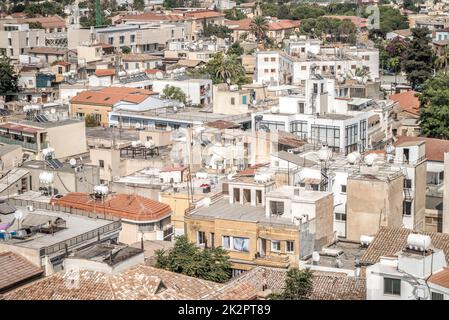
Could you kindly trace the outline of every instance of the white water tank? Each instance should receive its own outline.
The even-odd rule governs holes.
[[[430,236],[426,235],[418,234],[410,234],[407,238],[407,247],[410,249],[418,251],[425,251],[429,249],[431,245],[431,240]]]
[[[238,91],[239,87],[238,85],[232,85],[229,87],[230,91]]]
[[[43,148],[42,153],[44,156],[45,157],[51,154],[54,154],[55,150],[54,148],[50,147],[44,149]]]
[[[104,195],[108,194],[108,186],[102,185],[98,185],[94,187],[94,192],[100,194]]]
[[[142,143],[140,140],[136,140],[138,141],[132,141],[131,145],[132,145],[133,148],[140,147]]]
[[[150,141],[146,141],[144,145],[146,147],[144,148],[150,149],[154,148],[155,144],[153,141],[149,140]]]
[[[360,240],[361,245],[364,246],[368,246],[374,239],[374,237],[372,236],[365,235],[361,235]]]
[[[349,153],[347,157],[347,160],[349,164],[354,164],[358,162],[360,160],[361,156],[359,152],[351,152],[353,153]]]
[[[378,155],[370,153],[372,154],[367,155],[364,159],[366,165],[371,166],[372,166],[377,158],[377,156]]]
[[[47,172],[48,171],[44,171],[39,174],[39,181],[43,184],[52,184],[54,180],[54,176],[53,173]]]

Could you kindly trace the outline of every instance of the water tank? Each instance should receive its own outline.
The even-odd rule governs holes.
[[[320,260],[320,256],[319,252],[315,251],[312,254],[312,261],[314,265],[318,265]]]
[[[275,106],[271,107],[271,113],[279,113],[279,107]]]
[[[265,183],[271,180],[271,174],[267,173],[256,173],[254,177],[254,180],[259,183]]]
[[[360,160],[361,156],[359,152],[353,152],[349,154],[348,153],[347,160],[349,164],[354,164],[358,162]]]
[[[407,238],[407,247],[410,249],[420,251],[425,251],[429,249],[431,245],[431,240],[430,236],[419,234],[410,234]]]
[[[47,148],[46,148],[42,150],[42,153],[44,156],[45,157],[54,153],[55,151],[55,149],[51,147]]]
[[[238,91],[239,87],[238,85],[232,85],[229,87],[230,91]]]
[[[131,145],[132,145],[133,148],[140,147],[142,143],[140,140],[136,140],[138,141],[132,141]]]
[[[95,193],[104,195],[108,194],[108,190],[109,191],[107,186],[103,185],[97,185],[94,187],[94,191]]]
[[[144,145],[146,147],[144,148],[150,149],[154,148],[155,144],[153,141],[149,140],[150,141],[146,141]]]
[[[48,171],[44,171],[39,174],[39,181],[43,184],[52,184],[54,180],[54,176],[53,173],[47,172]]]
[[[365,235],[361,235],[360,240],[361,245],[364,246],[368,246],[374,239],[374,237],[372,236]]]
[[[364,158],[364,160],[365,164],[369,166],[372,166],[377,158],[377,155],[375,154],[370,154],[368,155]]]

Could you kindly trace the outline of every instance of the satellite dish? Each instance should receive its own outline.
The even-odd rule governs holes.
[[[76,165],[76,159],[72,158],[69,160],[70,165],[73,167]]]
[[[51,114],[55,114],[56,113],[56,109],[55,108],[51,108],[50,112]]]

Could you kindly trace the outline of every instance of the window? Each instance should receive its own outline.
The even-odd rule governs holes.
[[[171,30],[171,37],[173,38],[175,35],[174,30]]]
[[[346,221],[346,213],[337,213],[336,211],[335,216],[335,220],[338,221]]]
[[[271,69],[271,73],[275,73],[276,71],[276,69]]]
[[[384,296],[385,294],[390,295],[401,295],[401,280],[399,279],[388,278],[384,278]]]
[[[283,122],[265,121],[261,121],[259,124],[259,129],[264,128],[268,129],[269,130],[273,130],[278,129],[276,130],[281,130],[285,131],[285,123]]]
[[[270,213],[276,215],[282,215],[284,212],[284,202],[282,201],[270,201]]]
[[[237,237],[233,237],[233,249],[237,251],[245,252],[249,252],[249,239],[247,238]]]
[[[215,233],[210,233],[210,245],[213,249],[215,246]]]
[[[130,41],[131,43],[135,43],[135,37],[137,36],[133,35],[130,35]]]
[[[99,160],[99,164],[100,168],[104,168],[104,160]]]
[[[125,37],[124,36],[120,36],[119,38],[119,42],[120,44],[124,44]]]
[[[294,241],[286,241],[286,252],[293,253],[294,251]]]
[[[10,38],[8,38],[8,42],[9,46],[12,46],[12,39]]]
[[[364,151],[367,144],[366,142],[367,138],[367,120],[363,120],[361,121],[360,122],[360,144],[362,153]]]
[[[412,187],[412,180],[410,179],[404,179],[404,183],[403,187],[409,189]]]
[[[129,68],[129,64],[127,63],[125,63],[125,69],[128,70]]]
[[[300,138],[302,139],[306,139],[307,137],[307,122],[305,121],[292,121],[290,124],[290,132],[296,135]]]
[[[235,98],[233,97],[231,97],[231,105],[235,105]]]
[[[431,300],[444,300],[444,295],[440,293],[435,292],[431,292]]]
[[[264,73],[268,73],[269,71],[269,69],[264,69]]]
[[[411,216],[411,210],[412,202],[410,201],[404,201],[403,204],[403,215],[407,216]]]
[[[112,45],[114,41],[114,38],[113,37],[109,37],[108,40],[108,44]]]
[[[275,62],[276,60],[276,58],[275,57],[271,57],[271,62]]]
[[[346,126],[345,131],[345,153],[346,155],[354,151],[357,151],[358,137],[358,124],[354,124],[352,125]]]
[[[264,62],[268,62],[269,60],[268,56],[267,58],[266,56],[264,59]]]
[[[318,84],[317,83],[313,83],[313,94],[318,94]]]
[[[341,185],[341,191],[342,193],[346,193],[346,185]]]
[[[306,70],[308,68],[305,66],[301,66],[301,70]]]
[[[197,241],[198,245],[206,244],[206,236],[204,231],[198,231],[197,234]]]
[[[304,114],[304,103],[300,102],[298,102],[298,113],[303,114]]]
[[[272,242],[271,240],[271,251],[276,252],[280,252],[280,241],[273,240]]]
[[[226,249],[230,249],[230,237],[228,236],[223,236],[222,239],[222,247]]]
[[[340,152],[340,128],[336,126],[311,125],[311,130],[312,140],[321,141],[319,142],[324,143],[335,152]]]

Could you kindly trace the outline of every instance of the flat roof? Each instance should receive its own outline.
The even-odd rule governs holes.
[[[24,240],[20,239],[11,239],[4,242],[6,244],[38,250],[69,240],[82,234],[90,232],[113,223],[113,221],[100,219],[89,218],[85,216],[70,214],[59,211],[51,211],[39,209],[35,209],[31,214],[40,215],[45,215],[55,217],[60,217],[66,221],[66,228],[52,234],[38,233]],[[2,223],[10,222],[14,220],[14,214],[10,214],[6,215],[2,215]],[[26,207],[17,207],[18,210],[20,208],[23,213],[23,218],[27,217],[29,213]],[[14,224],[10,231],[14,230],[17,224]]]
[[[332,194],[331,192],[320,191],[308,190],[301,189],[298,187],[285,185],[278,188],[267,193],[266,197],[282,198],[286,198],[290,199],[295,202],[302,202],[313,203],[319,200]],[[295,195],[295,191],[297,188],[299,191],[299,195]]]
[[[20,121],[20,124],[23,124],[40,128],[49,128],[62,126],[83,122],[83,120],[67,119],[65,120],[57,121],[39,122],[24,120]]]
[[[55,169],[51,168],[45,161],[37,160],[30,160],[23,163],[22,163],[21,167],[23,168],[30,169],[51,171],[66,172],[76,173],[74,168],[67,162],[62,162],[62,167]],[[80,170],[84,170],[86,168],[93,168],[97,166],[95,166],[83,163],[83,168]],[[77,166],[81,165],[77,162]],[[77,159],[75,158],[75,160],[79,160]]]
[[[98,127],[86,127],[86,139],[97,139],[112,140],[114,137],[118,141],[132,141],[139,140],[139,131],[135,130],[130,130],[122,128],[121,130],[116,128],[104,127],[106,128]]]
[[[23,148],[21,146],[17,145],[9,145],[8,144],[0,146],[0,156],[2,156],[11,152],[17,149]]]
[[[191,213],[190,217],[195,218],[211,218],[229,220],[258,223],[283,226],[287,228],[297,228],[299,227],[288,218],[280,217],[267,217],[265,214],[265,206],[260,206],[244,205],[236,203],[232,204],[229,203],[229,198],[226,197],[208,206],[202,207],[195,210]]]

